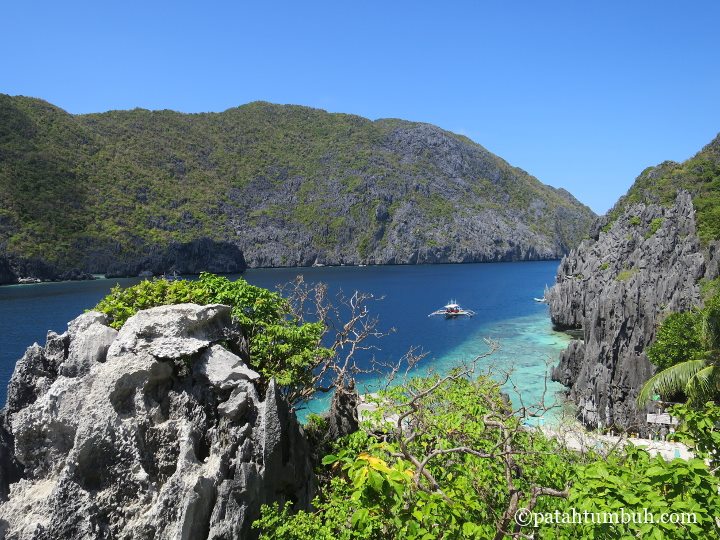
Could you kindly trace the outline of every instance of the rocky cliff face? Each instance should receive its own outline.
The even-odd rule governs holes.
[[[167,246],[138,246],[137,253],[125,253],[121,255],[89,246],[77,246],[89,262],[81,266],[97,273],[101,273],[109,277],[158,276],[168,274],[198,274],[202,272],[223,273],[242,273],[247,267],[242,251],[234,244],[202,237],[185,243],[172,242]],[[24,282],[94,279],[90,272],[75,269],[63,270],[61,266],[48,263],[41,258],[3,257],[0,251],[0,285]]]
[[[314,482],[306,439],[274,382],[261,389],[257,375],[244,364],[247,352],[241,332],[232,324],[228,306],[183,304],[150,309],[134,315],[118,332],[106,325],[105,315],[90,311],[70,322],[64,334],[49,333],[46,346],[32,345],[17,365],[9,386],[0,434],[0,537],[10,540],[51,539],[234,539],[256,537],[250,527],[262,504],[277,501],[308,509]]]
[[[308,266],[314,264],[409,264],[487,262],[558,259],[579,242],[582,233],[589,229],[592,213],[567,192],[545,186],[481,147],[434,126],[396,121],[392,123],[380,121],[373,126],[379,131],[377,144],[371,148],[370,166],[350,171],[337,170],[333,162],[327,163],[328,171],[321,179],[284,175],[272,182],[265,177],[255,179],[244,190],[231,190],[231,203],[224,206],[236,235],[236,241],[246,255],[249,266]],[[305,213],[300,223],[294,216],[298,211]]]
[[[5,284],[12,283],[16,282],[17,278],[11,267],[10,262],[5,258],[0,255],[0,285]]]
[[[613,425],[643,432],[645,428],[645,411],[639,411],[634,403],[637,393],[654,369],[647,359],[645,349],[654,339],[657,326],[665,313],[689,309],[700,302],[699,279],[718,270],[715,256],[709,252],[704,255],[698,238],[692,199],[688,192],[680,192],[672,206],[632,204],[609,226],[603,217],[596,222],[590,238],[561,260],[555,285],[547,294],[553,324],[559,329],[582,329],[584,339],[571,342],[553,373],[553,379],[568,386],[570,398],[578,405],[578,417],[591,427]]]

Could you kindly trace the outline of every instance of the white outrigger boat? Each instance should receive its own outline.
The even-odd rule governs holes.
[[[469,309],[465,309],[460,306],[453,300],[446,305],[441,309],[435,311],[428,315],[429,317],[439,315],[443,315],[447,318],[453,318],[461,316],[471,316],[475,315],[475,312]]]

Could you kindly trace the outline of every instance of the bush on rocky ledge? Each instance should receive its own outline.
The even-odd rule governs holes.
[[[227,278],[203,272],[197,280],[170,280],[163,278],[146,280],[128,288],[114,287],[109,295],[102,299],[94,309],[108,315],[111,326],[118,329],[138,311],[158,306],[186,303],[206,304],[222,304],[230,306],[233,320],[241,327],[249,345],[249,365],[261,375],[266,383],[273,379],[282,387],[301,387],[313,384],[313,369],[333,355],[332,350],[320,346],[325,329],[323,322],[304,322],[295,315],[290,301],[278,293],[251,285],[241,278],[233,282]]]

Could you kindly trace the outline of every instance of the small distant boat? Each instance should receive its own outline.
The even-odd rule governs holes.
[[[535,297],[533,298],[535,302],[542,303],[548,303],[548,296],[549,290],[547,284],[545,286],[544,294],[542,298]]]
[[[475,312],[471,310],[463,308],[453,300],[446,305],[441,309],[435,311],[428,315],[429,317],[439,315],[443,315],[447,318],[454,318],[462,316],[468,316],[470,317],[475,315]]]

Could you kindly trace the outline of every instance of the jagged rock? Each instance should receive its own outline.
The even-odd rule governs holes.
[[[234,420],[243,415],[247,409],[248,405],[248,394],[245,383],[235,388],[226,402],[222,403],[217,407],[220,414]]]
[[[159,358],[176,359],[194,354],[210,346],[212,342],[231,337],[231,333],[238,333],[231,324],[230,306],[218,305],[198,306],[194,304],[178,304],[170,306],[160,306],[139,312],[125,323],[108,352],[109,355],[118,355],[126,351],[145,350],[150,354]]]
[[[107,322],[101,314],[87,313],[70,323],[68,332],[60,336],[51,333],[46,347],[32,346],[18,364],[10,384],[14,391],[6,409],[6,431],[0,430],[0,496],[9,485],[9,496],[0,506],[0,537],[16,540],[40,539],[225,539],[254,538],[258,533],[249,526],[259,515],[260,505],[277,501],[308,509],[314,486],[309,449],[302,430],[277,386],[271,381],[260,398],[255,386],[258,378],[236,354],[224,350],[220,344],[242,348],[243,338],[230,321],[228,306],[183,304],[150,309],[129,318],[103,356],[101,348],[89,349],[85,341]],[[74,354],[83,359],[72,378],[63,373]]]
[[[0,245],[0,285],[16,283],[37,283],[43,281],[84,280],[90,280],[95,279],[93,275],[87,272],[77,269],[62,270],[55,265],[37,258],[26,258],[15,256],[7,256],[2,254],[2,250]]]
[[[552,380],[559,382],[568,387],[572,385],[573,381],[577,380],[580,371],[582,367],[582,361],[585,359],[584,342],[580,340],[573,340],[561,354],[559,365],[552,370],[551,376]]]
[[[327,418],[328,420],[328,427],[326,435],[326,440],[333,441],[357,431],[359,427],[358,412],[357,408],[360,401],[359,395],[353,381],[346,387],[338,388],[333,396]]]
[[[118,331],[103,324],[95,323],[75,333],[70,345],[67,358],[60,368],[59,373],[67,377],[74,377],[87,373],[94,363],[104,362],[109,348],[118,335]]]
[[[17,281],[17,277],[13,271],[10,264],[9,260],[1,255],[0,256],[0,285],[7,284],[15,283]]]
[[[645,428],[645,411],[636,409],[635,399],[644,382],[653,374],[653,367],[646,358],[645,349],[653,340],[659,320],[665,313],[687,310],[701,301],[697,281],[705,275],[706,265],[696,233],[695,214],[691,197],[687,192],[680,192],[672,207],[638,204],[631,206],[607,229],[608,219],[603,217],[595,228],[598,239],[585,241],[561,261],[555,284],[547,295],[552,321],[557,329],[583,328],[583,343],[574,341],[562,355],[559,366],[553,371],[553,378],[569,387],[569,396],[578,406],[578,417],[590,426],[617,426],[643,432]]]
[[[193,369],[195,374],[208,380],[210,384],[221,389],[236,387],[239,381],[256,381],[260,378],[259,374],[247,367],[241,358],[219,345],[214,345],[203,352],[199,359],[194,365]]]
[[[21,471],[18,463],[14,456],[14,444],[13,439],[6,427],[5,413],[0,415],[0,501],[6,500],[9,492],[9,486],[19,480],[21,476]],[[0,528],[0,539],[2,533]]]

